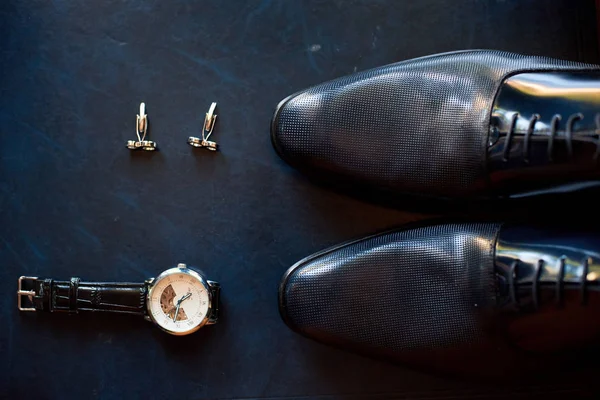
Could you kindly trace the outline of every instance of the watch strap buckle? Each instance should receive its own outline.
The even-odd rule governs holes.
[[[33,303],[33,297],[36,295],[35,290],[23,290],[23,281],[31,281],[35,282],[38,278],[37,277],[21,276],[18,280],[17,300],[17,304],[19,311],[32,312],[37,311],[35,307],[24,307],[22,301],[22,296],[27,296],[30,302]]]

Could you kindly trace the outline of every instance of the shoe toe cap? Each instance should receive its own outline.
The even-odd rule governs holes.
[[[442,74],[416,73],[402,63],[353,75],[317,86],[288,97],[280,103],[273,117],[271,131],[273,145],[280,156],[291,165],[308,174],[336,182],[349,182],[400,193],[417,193],[444,196],[458,190],[467,191],[481,175],[485,152],[482,137],[487,131],[481,128],[489,111],[490,102],[474,103],[475,97],[461,89],[468,85],[464,76],[445,81]]]
[[[377,353],[394,358],[400,357],[403,352],[456,346],[473,342],[482,335],[480,312],[493,301],[493,241],[499,227],[493,224],[450,224],[399,231],[369,238],[323,252],[297,263],[285,276],[280,287],[280,311],[285,322],[293,329],[304,335],[322,342],[360,352]]]

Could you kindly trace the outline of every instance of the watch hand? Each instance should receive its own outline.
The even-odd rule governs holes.
[[[193,293],[189,292],[177,301],[176,310],[173,319],[174,322],[176,322],[177,318],[181,305],[182,302],[193,295],[191,294]]]
[[[173,321],[176,322],[178,314],[180,309],[180,305],[181,301],[178,301],[176,308],[175,315],[174,313]]]
[[[189,292],[181,298],[178,302],[178,304],[179,304],[188,298],[192,296],[192,294],[193,293]]]

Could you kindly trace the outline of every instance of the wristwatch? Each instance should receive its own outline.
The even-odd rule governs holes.
[[[17,302],[19,311],[35,311],[76,313],[80,311],[100,311],[139,315],[154,323],[167,333],[180,336],[193,333],[205,325],[217,323],[219,310],[220,285],[216,282],[208,280],[199,272],[180,263],[174,268],[168,269],[155,278],[149,279],[142,283],[108,283],[84,282],[75,277],[67,281],[21,276],[18,281]]]

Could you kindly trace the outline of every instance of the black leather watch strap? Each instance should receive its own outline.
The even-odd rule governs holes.
[[[220,297],[220,284],[216,282],[212,281],[207,281],[207,282],[212,293],[211,315],[210,313],[209,317],[209,323],[212,324],[217,323],[219,315]]]
[[[37,311],[62,312],[76,313],[80,311],[101,311],[143,315],[147,314],[146,303],[148,289],[146,283],[117,283],[81,282],[79,278],[74,277],[69,281],[59,281],[51,279],[31,279],[30,284],[33,284],[31,299],[34,307]]]

